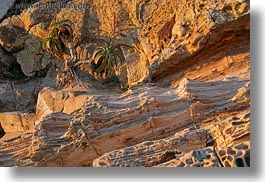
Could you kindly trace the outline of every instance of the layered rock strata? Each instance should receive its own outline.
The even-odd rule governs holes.
[[[249,140],[250,134],[250,115],[248,99],[249,82],[231,79],[215,82],[198,82],[191,80],[184,80],[178,88],[163,88],[155,86],[147,86],[135,87],[122,94],[112,93],[100,95],[95,90],[87,91],[58,91],[46,88],[40,92],[37,107],[37,114],[35,118],[35,129],[31,144],[28,148],[30,157],[35,166],[91,166],[94,159],[102,155],[104,156],[97,160],[102,161],[107,155],[114,157],[105,161],[113,161],[118,166],[155,166],[168,161],[160,160],[163,154],[169,152],[176,152],[185,153],[194,150],[202,149],[208,146],[214,145],[225,149]],[[130,150],[125,148],[123,152],[106,153],[113,150],[131,146]],[[103,162],[94,162],[95,167]],[[115,155],[120,162],[115,162]],[[131,158],[127,160],[126,155]],[[129,161],[134,161],[131,165]]]
[[[250,32],[250,9],[248,0],[202,1],[189,0],[173,1],[139,1],[71,0],[67,4],[87,4],[89,8],[81,9],[25,9],[22,14],[6,18],[0,25],[0,64],[5,65],[3,75],[9,76],[11,60],[19,63],[24,74],[31,78],[43,69],[49,69],[48,74],[43,78],[17,80],[0,80],[0,166],[14,166],[18,167],[45,166],[138,167],[236,167],[250,166]],[[56,17],[60,19],[70,19],[74,24],[74,46],[82,65],[75,71],[88,87],[84,88],[74,85],[60,90],[56,88],[56,73],[52,65],[61,65],[59,60],[42,50],[41,41],[46,36],[49,24]],[[110,40],[112,26],[110,22],[114,14],[118,14],[117,23],[117,30],[122,36],[114,40],[115,44],[123,43],[129,45],[121,47],[127,63],[115,70],[122,83],[130,85],[127,91],[104,86],[86,71],[90,67],[85,63],[90,59],[95,47],[102,44],[100,40]]]

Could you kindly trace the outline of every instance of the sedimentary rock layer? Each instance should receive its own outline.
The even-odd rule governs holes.
[[[50,69],[45,78],[29,79],[18,81],[0,81],[0,137],[0,166],[84,166],[103,167],[112,166],[185,167],[197,166],[212,167],[235,167],[250,166],[250,49],[249,19],[250,9],[248,0],[202,1],[188,0],[164,1],[158,2],[154,0],[148,1],[136,0],[132,1],[72,0],[69,4],[87,3],[90,7],[86,10],[74,9],[39,10],[35,8],[24,10],[22,14],[5,19],[0,26],[0,45],[6,50],[1,52],[6,61],[12,58],[20,64],[24,74],[31,77],[43,69]],[[55,67],[63,63],[42,50],[41,41],[46,35],[49,24],[56,15],[60,19],[70,19],[74,24],[74,45],[82,66],[76,69],[77,74],[88,86],[83,88],[73,84],[68,88],[56,89],[56,72],[54,66],[48,67],[52,62]],[[117,16],[117,30],[122,36],[113,42],[128,44],[131,48],[125,46],[121,47],[127,64],[115,70],[122,83],[128,85],[127,91],[104,85],[93,75],[86,73],[90,68],[85,62],[90,59],[95,47],[101,45],[99,39],[110,40],[111,20],[116,12]]]
[[[163,88],[150,85],[146,86],[134,87],[121,95],[116,93],[110,93],[107,95],[101,95],[94,90],[85,92],[75,91],[58,91],[46,88],[40,93],[37,106],[36,124],[31,146],[29,148],[31,159],[36,166],[85,166],[90,165],[94,159],[107,152],[137,144],[146,141],[162,139],[159,143],[164,143],[164,147],[169,150],[171,145],[167,143],[165,138],[174,135],[173,139],[181,143],[173,149],[185,152],[206,147],[213,141],[221,147],[228,147],[249,139],[249,105],[248,101],[249,95],[247,91],[249,87],[248,81],[240,81],[233,79],[214,82],[206,82],[202,83],[191,80],[184,80],[178,88]],[[195,133],[192,129],[201,128]],[[69,102],[75,97],[75,102]],[[147,149],[152,151],[152,146]],[[75,103],[76,106],[70,104]]]

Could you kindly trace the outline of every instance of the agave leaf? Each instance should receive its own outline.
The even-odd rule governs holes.
[[[106,62],[107,66],[108,65],[109,59],[109,53],[107,51],[105,55],[104,55]]]
[[[53,44],[53,49],[55,52],[56,53],[60,55],[62,54],[62,45],[60,41],[56,39],[54,39],[53,42],[52,46]]]
[[[50,50],[51,48],[51,44],[52,38],[48,37],[46,37],[43,43],[43,48],[46,50]]]
[[[62,44],[60,40],[56,39],[54,39],[55,43],[58,47],[61,52],[62,52]]]
[[[72,21],[68,20],[63,20],[59,22],[61,23],[59,24],[62,24],[73,25]]]
[[[47,50],[50,50],[51,48],[52,42],[51,38],[49,41],[48,39],[46,46],[47,44]]]
[[[46,50],[47,50],[48,43],[49,42],[45,39],[42,44],[43,49]]]
[[[65,25],[64,28],[68,31],[70,35],[69,36],[71,39],[73,36],[73,30],[71,26],[69,25]]]
[[[101,72],[105,69],[106,69],[107,63],[106,64],[106,59],[103,59],[101,64],[95,71],[97,74]]]
[[[100,54],[97,54],[94,60],[94,63],[97,65],[99,61],[99,60],[103,58],[104,60],[104,56],[103,55],[99,53]]]
[[[57,34],[57,29],[53,27],[50,31],[49,34],[50,37],[57,37],[58,33]]]
[[[120,52],[116,52],[116,50],[113,54],[118,58],[121,63],[122,61],[123,63],[124,59],[121,53]]]
[[[106,55],[108,56],[107,59],[107,66],[105,72],[106,72],[106,76],[108,76],[111,70],[112,56],[111,54]]]
[[[112,54],[110,55],[110,59],[109,63],[110,63],[108,67],[108,69],[112,69],[110,68],[115,67],[116,63],[116,59],[114,55]]]
[[[57,44],[53,44],[53,51],[58,54],[61,54],[61,52],[60,48]]]
[[[50,50],[52,53],[56,53],[57,52],[55,46],[57,46],[53,43],[52,42]]]
[[[113,68],[117,67],[121,61],[122,63],[124,59],[123,56],[122,51],[118,48],[112,46],[112,45],[108,43],[103,47],[97,47],[94,52],[92,58],[95,64],[100,64],[100,66],[94,71],[97,73],[102,73],[107,75],[111,73]],[[102,60],[101,62],[99,61]]]
[[[97,55],[98,54],[103,51],[101,48],[96,48],[92,56],[93,61]]]
[[[50,31],[53,37],[60,37],[63,32],[63,30],[65,30],[69,32],[69,37],[72,38],[73,36],[73,29],[72,27],[73,23],[69,20],[61,20],[63,21],[58,20],[56,22],[55,20],[52,24],[52,30]]]
[[[60,25],[60,27],[58,29],[58,34],[59,38],[62,34],[67,38],[72,38],[73,36],[73,30],[71,26],[67,24],[62,24],[64,25]]]
[[[113,59],[113,58],[112,54],[109,54],[108,57],[108,65],[107,67],[110,71],[112,65]]]

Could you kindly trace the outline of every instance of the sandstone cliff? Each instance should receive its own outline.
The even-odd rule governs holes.
[[[64,2],[70,5],[85,5],[85,8],[31,8],[23,10],[21,14],[5,18],[0,25],[0,62],[1,66],[0,85],[0,166],[14,166],[19,167],[46,166],[135,167],[139,166],[152,167],[237,167],[250,166],[250,4],[248,0],[211,0],[207,1],[185,0],[135,0],[131,1],[117,0],[112,1],[100,0],[71,0]],[[74,24],[74,47],[78,57],[78,66],[75,70],[81,82],[73,82],[61,88],[57,88],[57,75],[54,65],[61,65],[63,61],[43,50],[41,45],[50,23],[54,18],[71,20]],[[111,22],[113,14],[117,14],[117,28],[121,36],[114,39],[115,43],[129,45],[121,47],[126,62],[115,70],[122,86],[126,86],[128,90],[120,89],[119,85],[106,81],[91,73],[90,59],[95,47],[101,45],[103,40],[110,40]],[[43,0],[36,3],[47,3]]]

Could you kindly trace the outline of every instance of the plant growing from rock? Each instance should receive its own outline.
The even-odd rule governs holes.
[[[76,82],[81,85],[86,87],[86,86],[78,77],[73,68],[72,62],[76,59],[73,42],[73,23],[69,20],[57,20],[53,22],[52,21],[49,31],[48,36],[44,39],[43,44],[43,48],[49,52],[53,53],[54,54],[60,59],[62,59],[63,51],[63,47],[68,47],[70,51],[70,55],[71,59],[69,60],[64,59],[64,71],[59,71],[61,70],[57,69],[57,85],[60,89],[66,85],[73,84],[71,83]]]
[[[49,52],[53,53],[54,54],[58,57],[60,58],[62,56],[63,52],[63,47],[61,41],[56,38],[49,35],[49,36],[46,37],[43,42],[43,48]]]
[[[52,21],[49,31],[48,35],[44,40],[43,48],[48,51],[56,55],[57,57],[62,58],[63,52],[63,48],[64,46],[69,48],[71,60],[74,60],[76,56],[75,55],[74,47],[73,42],[73,23],[69,20],[57,20],[53,22]],[[67,69],[69,60],[65,60],[65,68]]]
[[[120,48],[121,44],[115,46],[114,47],[113,42],[117,33],[116,28],[117,30],[116,23],[116,16],[114,13],[112,24],[112,31],[111,40],[110,42],[106,41],[104,42],[106,42],[105,46],[100,46],[95,49],[93,54],[92,57],[92,61],[93,69],[96,74],[102,74],[104,78],[105,77],[109,77],[113,72],[116,67],[121,63],[123,63],[124,59],[122,52]]]
[[[63,21],[58,20],[52,23],[52,25],[51,31],[50,31],[52,36],[55,37],[56,37],[60,40],[65,44],[66,44],[70,51],[71,59],[74,59],[75,55],[74,47],[73,42],[73,23],[69,20],[61,20]]]
[[[108,77],[112,72],[118,65],[120,63],[124,61],[121,50],[117,47],[113,47],[111,44],[107,43],[105,44],[107,45],[103,46],[97,47],[94,52],[92,58],[95,68],[94,70],[96,74],[103,73],[104,76]]]

